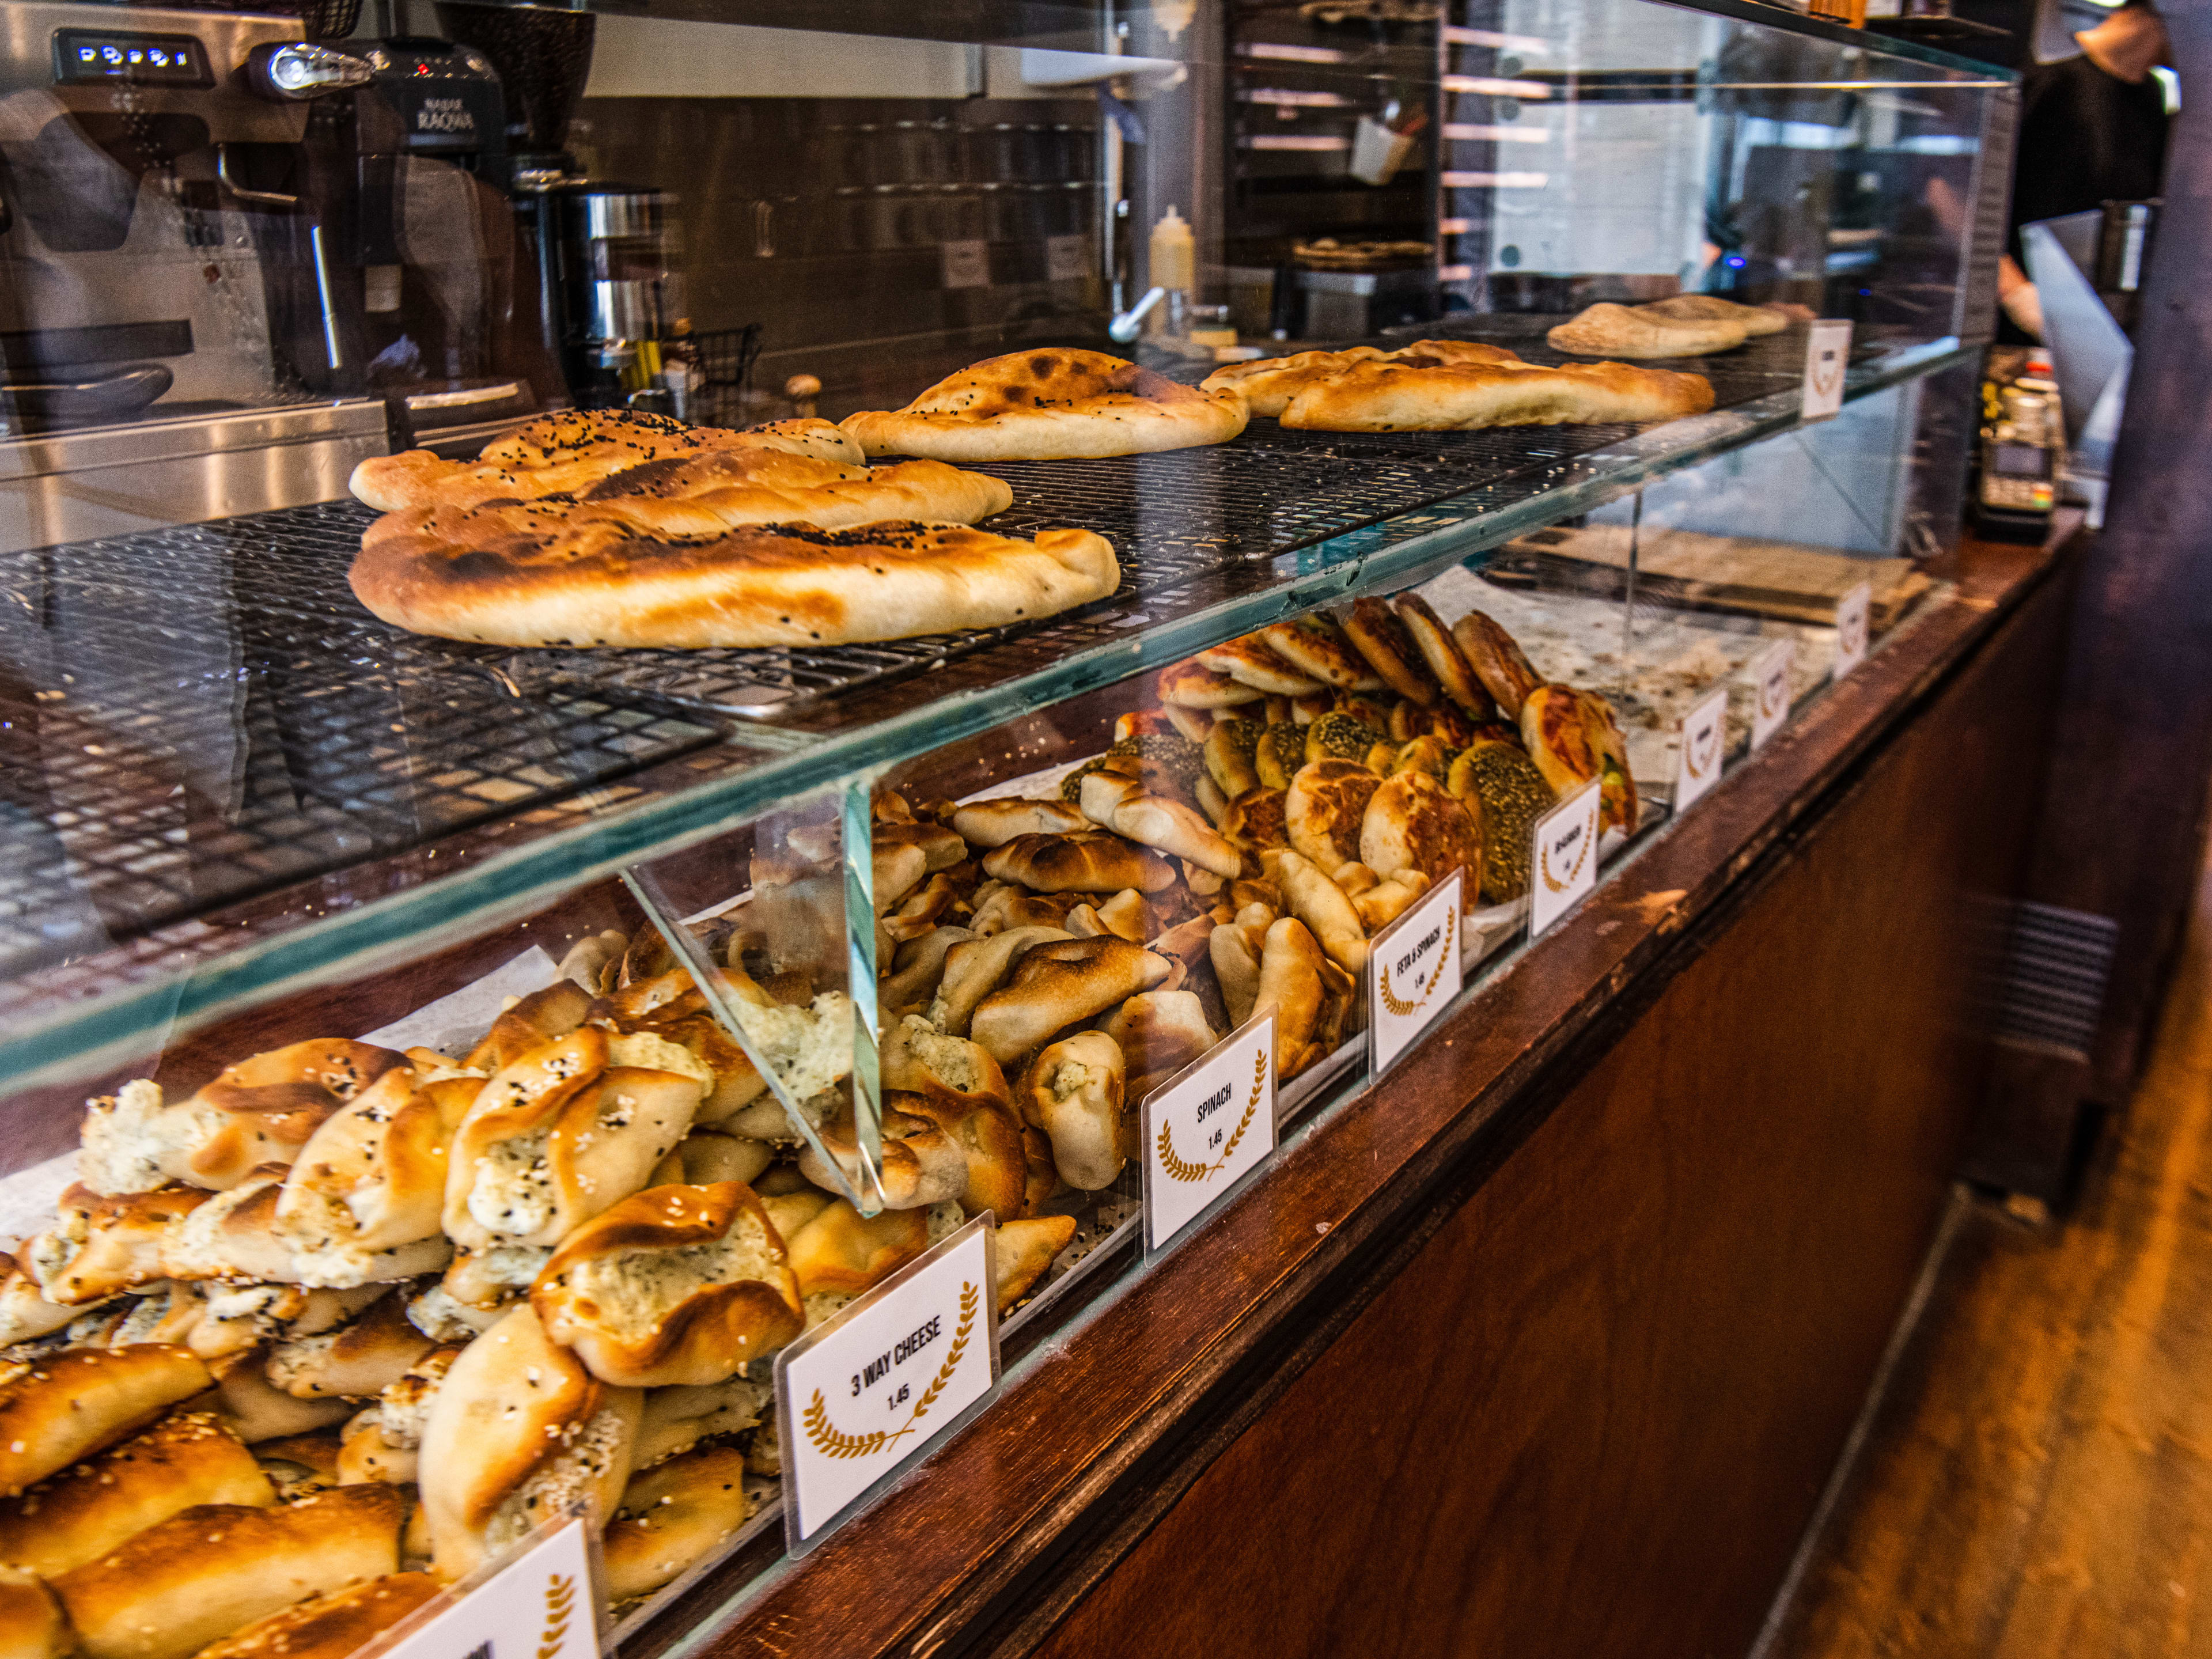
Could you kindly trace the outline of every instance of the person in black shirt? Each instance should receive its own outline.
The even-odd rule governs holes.
[[[2097,209],[2106,200],[2142,200],[2160,194],[2169,126],[2162,88],[2150,71],[2170,60],[2170,45],[2163,21],[2151,0],[2128,0],[2097,27],[2075,35],[2083,54],[2033,68],[2023,76],[2008,251],[1999,266],[1999,303],[2008,318],[2033,338],[2041,338],[2043,319],[2034,288],[2021,266],[2020,227],[2042,219]]]

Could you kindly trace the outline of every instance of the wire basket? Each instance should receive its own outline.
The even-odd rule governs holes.
[[[693,353],[696,376],[684,411],[687,419],[700,424],[735,427],[748,424],[751,374],[761,349],[761,326],[757,323],[738,328],[694,332],[685,337]]]

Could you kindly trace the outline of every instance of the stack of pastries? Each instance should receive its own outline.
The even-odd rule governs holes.
[[[181,1099],[143,1079],[89,1105],[73,1184],[51,1226],[19,1245],[0,1284],[0,1653],[102,1659],[340,1656],[579,1501],[602,1523],[610,1593],[619,1603],[665,1585],[732,1534],[756,1505],[744,1479],[779,1472],[771,1397],[773,1354],[984,1208],[996,1210],[1001,1304],[1025,1295],[1075,1231],[1073,1218],[1025,1215],[1054,1185],[1047,1138],[1025,1133],[995,1062],[967,1041],[891,1044],[883,1070],[897,1104],[890,1211],[864,1219],[794,1135],[781,1106],[658,933],[580,940],[555,983],[511,1005],[465,1056],[315,1039],[245,1058]],[[762,939],[726,921],[705,935],[750,1036],[840,1151],[849,1152],[850,999],[789,974],[748,975]]]

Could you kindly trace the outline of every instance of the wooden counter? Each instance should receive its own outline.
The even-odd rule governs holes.
[[[791,1655],[1448,1653],[1727,1654],[1747,1647],[1836,1455],[1922,1255],[1984,1074],[1971,998],[1994,906],[2017,890],[2054,702],[2078,538],[2069,520],[2046,549],[1968,544],[1946,573],[1957,583],[1504,973],[1475,988],[1386,1081],[1322,1113],[1197,1235],[1016,1359],[988,1409],[866,1516],[750,1588],[742,1560],[702,1585],[633,1651]]]

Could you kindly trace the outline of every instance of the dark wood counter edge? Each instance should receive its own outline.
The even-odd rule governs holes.
[[[1622,1029],[1778,867],[1795,833],[1851,787],[1854,774],[2081,542],[2078,515],[2064,515],[2042,548],[1970,542],[1938,568],[1957,587],[1824,696],[1528,951],[1520,964],[1465,995],[1381,1088],[1367,1088],[1290,1136],[1266,1173],[1169,1257],[1123,1284],[1012,1370],[989,1409],[868,1512],[746,1597],[725,1627],[677,1638],[686,1655],[1014,1655],[1034,1644],[1418,1249],[1437,1224],[1518,1145]],[[680,1613],[730,1607],[739,1564],[701,1586]]]

